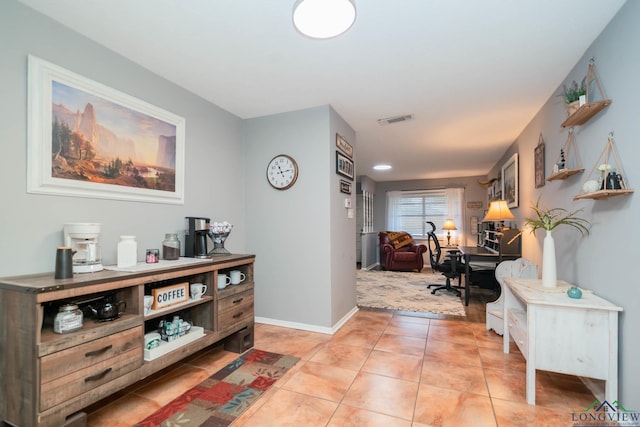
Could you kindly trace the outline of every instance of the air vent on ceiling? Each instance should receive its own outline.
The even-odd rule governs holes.
[[[391,124],[393,124],[410,120],[412,120],[414,117],[413,113],[409,115],[404,115],[392,117],[381,119],[378,120],[378,122],[381,126],[385,126]]]

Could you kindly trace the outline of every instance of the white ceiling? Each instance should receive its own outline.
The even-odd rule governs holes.
[[[485,175],[562,82],[581,56],[626,0],[356,0],[357,21],[346,34],[330,40],[314,40],[301,36],[292,26],[292,0],[20,0],[20,1],[240,117],[249,118],[329,104],[357,131],[357,173],[379,181]],[[377,119],[414,113],[413,121],[381,127]],[[381,161],[393,165],[392,171],[376,172],[370,168]]]

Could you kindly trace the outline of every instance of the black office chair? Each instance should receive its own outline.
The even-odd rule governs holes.
[[[433,271],[442,273],[446,278],[445,285],[437,284],[430,284],[427,288],[434,288],[431,293],[434,294],[439,290],[445,290],[455,292],[458,296],[462,296],[460,290],[465,288],[461,284],[461,276],[464,271],[464,266],[462,262],[460,252],[456,250],[451,250],[447,251],[446,258],[441,263],[442,255],[442,249],[435,233],[436,228],[434,222],[426,221],[433,229],[427,232],[428,238],[428,248],[431,267]],[[458,285],[452,285],[450,280],[458,278]]]

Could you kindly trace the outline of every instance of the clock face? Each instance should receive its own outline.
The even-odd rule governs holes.
[[[282,154],[274,157],[269,163],[267,169],[267,178],[270,184],[275,188],[281,190],[285,190],[293,186],[297,179],[298,173],[298,167],[296,161],[289,156]]]

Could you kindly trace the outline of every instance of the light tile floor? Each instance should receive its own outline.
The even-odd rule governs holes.
[[[333,336],[261,324],[255,327],[255,348],[300,357],[301,361],[271,388],[265,395],[234,423],[233,427],[308,426],[422,427],[427,426],[572,426],[572,412],[582,410],[594,401],[594,397],[576,377],[538,371],[536,389],[537,405],[527,405],[525,398],[525,361],[515,346],[509,355],[502,352],[502,338],[494,333],[485,331],[485,324],[405,316],[361,310]],[[89,415],[89,427],[129,426],[141,420],[183,392],[199,383],[238,356],[218,347],[197,354],[180,364],[118,394],[110,401],[95,405]]]

